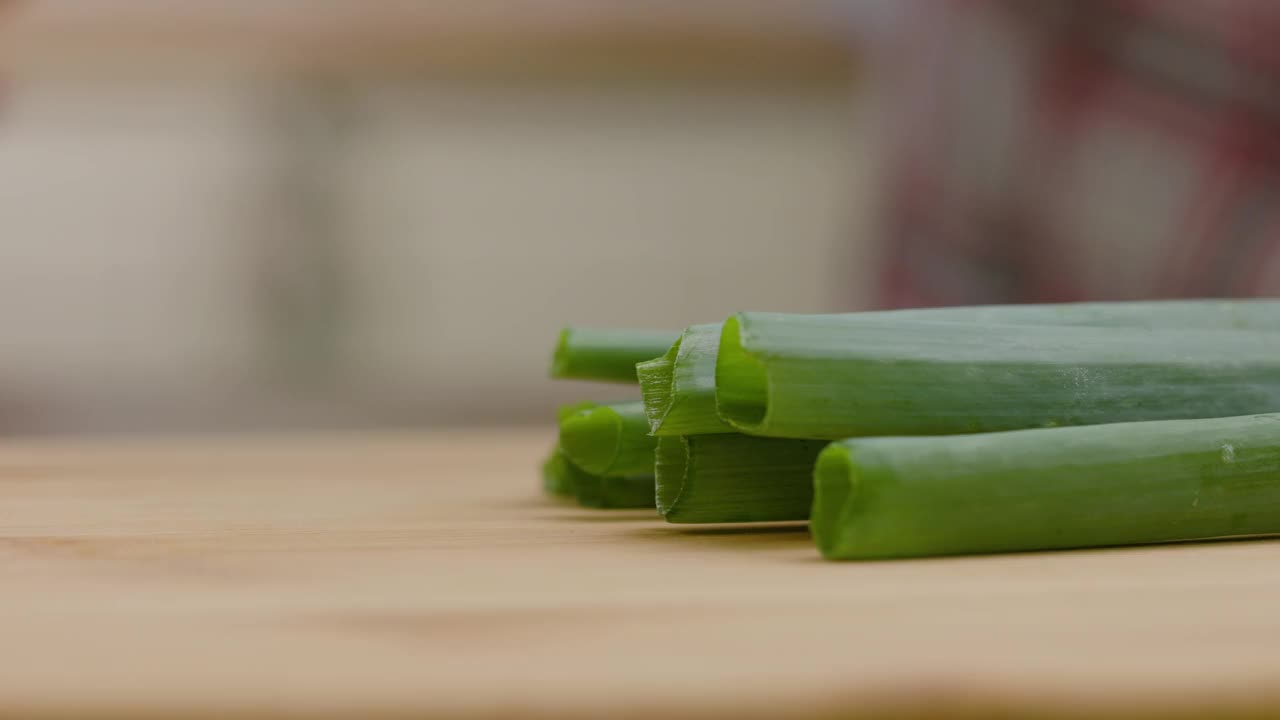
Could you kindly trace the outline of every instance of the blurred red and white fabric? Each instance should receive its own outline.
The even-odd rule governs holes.
[[[908,15],[888,62],[896,111],[884,216],[887,259],[880,300],[887,306],[1158,297],[1280,294],[1280,46],[1280,4],[1270,0],[947,0],[918,3]]]

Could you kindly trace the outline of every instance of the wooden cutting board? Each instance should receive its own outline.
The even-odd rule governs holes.
[[[158,443],[7,443],[0,456],[0,716],[211,717],[388,716],[713,717],[1162,716],[1263,716],[1280,708],[1280,542],[1266,541],[837,565],[819,560],[803,526],[710,527],[666,526],[643,511],[586,511],[541,498],[535,467],[552,440],[550,430]]]

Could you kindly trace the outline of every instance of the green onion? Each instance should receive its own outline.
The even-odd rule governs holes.
[[[1280,409],[1280,332],[1162,330],[1102,327],[1054,327],[897,320],[883,317],[816,316],[738,314],[724,323],[716,369],[717,406],[722,418],[743,432],[776,437],[829,438],[875,435],[932,435],[1129,421],[1241,415]]]
[[[563,405],[557,408],[557,418],[558,422],[562,422],[566,419],[582,411],[597,407],[601,404],[593,401],[581,401],[579,402]]]
[[[736,432],[717,415],[715,400],[715,364],[722,326],[718,323],[690,326],[662,357],[638,364],[637,370],[650,431],[657,436],[697,435]]]
[[[608,404],[582,403],[560,408],[560,450],[564,457],[570,484],[574,489],[579,505],[598,508],[651,508],[655,506],[654,449],[657,440],[648,435],[642,403],[636,402]]]
[[[561,497],[575,497],[576,492],[574,486],[574,473],[567,458],[557,445],[542,465],[543,489],[546,494]]]
[[[573,467],[558,443],[542,465],[543,491],[554,496],[575,497],[574,479],[581,471]],[[598,406],[595,402],[586,401],[560,406],[557,410],[557,417],[560,422],[577,413]]]
[[[815,472],[816,493],[810,528],[823,555],[831,559],[865,559],[1106,546],[1280,533],[1280,414],[1224,418],[1146,422],[941,437],[851,439],[834,443],[821,453]]]
[[[671,523],[717,523],[803,520],[808,518],[813,495],[813,471],[815,460],[827,442],[762,438],[734,434],[713,434],[696,436],[659,438],[656,454],[657,505],[659,512]]]
[[[589,473],[576,466],[557,448],[543,465],[544,490],[552,496],[574,498],[581,506],[600,509],[653,508],[655,480],[652,472],[631,476],[602,476]]]
[[[560,416],[559,445],[570,461],[588,473],[604,476],[623,476],[641,474],[653,475],[656,439],[648,435],[648,425],[642,402],[637,401],[585,408]]]
[[[1153,329],[1252,330],[1280,330],[1280,300],[1262,299],[1229,300],[1213,299],[1169,300],[1130,302],[1104,302],[973,306],[913,309],[881,312],[875,314],[906,320],[928,320],[993,324],[1016,324],[1105,327],[1127,327]]]
[[[561,331],[553,356],[550,374],[554,378],[636,383],[636,363],[662,355],[675,340],[675,333],[647,330],[627,329],[566,328]]]
[[[631,476],[604,476],[592,475],[569,463],[573,473],[573,481],[577,502],[584,507],[603,509],[617,509],[654,508],[655,479],[653,473]]]
[[[827,316],[857,319],[876,318],[907,320],[930,320],[993,324],[1074,325],[1156,328],[1280,330],[1280,300],[1188,300],[1113,303],[1079,303],[1036,305],[1006,305],[919,309]],[[652,434],[660,436],[688,435],[733,432],[734,428],[720,419],[715,406],[715,369],[722,325],[712,324],[691,326],[662,357],[638,365],[638,374]]]

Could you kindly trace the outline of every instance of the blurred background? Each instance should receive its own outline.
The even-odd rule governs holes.
[[[544,422],[558,402],[600,392],[545,379],[556,330],[566,324],[680,328],[743,310],[814,312],[929,305],[1280,294],[1280,6],[1272,0],[702,0],[473,0],[469,2],[321,0],[0,0],[0,434],[383,427]]]
[[[874,165],[875,89],[862,69],[863,47],[884,31],[892,4],[870,0],[774,2],[468,2],[29,0],[4,6],[0,30],[0,432],[12,434],[353,427],[546,421],[555,403],[583,392],[544,379],[557,329],[567,323],[677,328],[746,308],[813,312],[873,304],[867,197]]]

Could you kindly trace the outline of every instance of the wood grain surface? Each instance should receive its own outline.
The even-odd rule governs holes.
[[[839,565],[820,561],[803,526],[699,527],[665,525],[646,512],[588,511],[540,498],[535,466],[553,437],[549,430],[167,442],[6,443],[0,452],[0,715],[20,717],[309,717],[314,716],[761,717],[1270,716],[1280,709],[1280,542],[1262,541]]]

